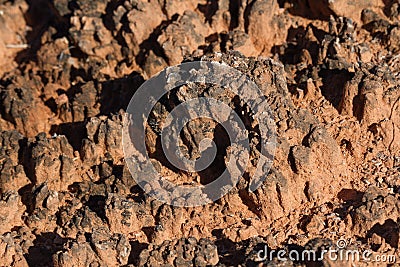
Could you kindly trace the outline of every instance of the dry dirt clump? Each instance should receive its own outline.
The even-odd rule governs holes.
[[[318,251],[344,241],[347,249],[368,250],[372,256],[397,255],[397,265],[400,260],[400,3],[396,0],[336,1],[290,0],[219,1],[151,0],[92,1],[76,0],[0,0],[0,266],[257,266],[386,266],[394,262],[333,261],[326,256],[315,262],[308,260],[280,261],[276,254],[269,258],[259,258],[259,250]],[[133,178],[141,173],[130,173],[126,165],[122,148],[123,118],[130,99],[144,82],[167,66],[200,60],[219,62],[236,69],[247,76],[259,86],[272,112],[277,134],[277,144],[273,164],[262,185],[254,192],[249,191],[250,178],[258,159],[259,126],[252,119],[247,106],[229,89],[195,84],[182,86],[172,91],[156,104],[148,124],[145,140],[151,160],[156,169],[173,182],[207,184],[225,169],[224,156],[232,149],[223,132],[214,121],[200,120],[190,122],[182,131],[182,150],[189,159],[199,157],[200,141],[205,137],[215,138],[219,149],[216,162],[203,172],[189,174],[172,168],[166,160],[159,142],[159,125],[174,107],[190,99],[206,96],[218,99],[239,112],[249,131],[251,151],[249,169],[230,192],[214,203],[194,208],[182,208],[164,204],[146,195]]]

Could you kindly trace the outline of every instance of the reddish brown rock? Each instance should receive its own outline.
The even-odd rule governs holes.
[[[68,243],[64,251],[59,252],[53,256],[53,264],[56,266],[87,266],[95,264],[99,266],[115,266],[127,264],[128,258],[130,254],[130,244],[124,235],[111,235],[109,231],[100,228],[95,230],[91,235],[90,241],[86,241],[85,235],[80,233],[77,237],[75,242]]]
[[[30,166],[33,170],[33,182],[36,186],[45,182],[49,189],[59,191],[67,191],[68,186],[78,181],[82,181],[81,172],[81,168],[80,158],[76,156],[70,144],[65,136],[57,136],[50,138],[45,137],[45,134],[39,134],[36,139],[36,140],[29,143],[31,150],[26,156],[30,158]]]
[[[21,198],[17,193],[13,192],[9,192],[1,195],[0,206],[0,220],[1,224],[0,233],[2,234],[11,231],[12,228],[25,225],[22,217],[26,209],[22,203]]]
[[[179,17],[177,21],[166,27],[165,32],[162,33],[157,40],[164,52],[168,60],[169,65],[175,65],[181,62],[185,56],[189,56],[205,42],[205,37],[207,37],[210,31],[208,25],[203,23],[201,19],[197,13],[190,11],[186,11],[183,15]]]
[[[28,9],[28,4],[24,1],[16,1],[13,3],[3,1],[0,6],[1,13],[0,40],[0,76],[16,67],[14,60],[18,53],[29,47],[25,36],[29,28],[25,19],[24,18],[24,14]],[[19,21],[19,24],[14,22]]]
[[[15,192],[29,184],[30,184],[30,180],[28,178],[25,173],[24,166],[20,157],[20,153],[23,153],[24,149],[25,149],[24,144],[26,141],[21,134],[16,131],[9,131],[7,132],[2,132],[0,135],[0,142],[1,146],[0,151],[0,160],[1,164],[0,171],[0,192],[4,193],[8,191],[15,191]]]
[[[23,254],[23,251],[17,242],[13,239],[12,235],[8,233],[0,237],[0,254],[1,262],[2,266],[6,266],[25,267],[29,266]]]
[[[310,265],[370,266],[361,262],[333,262],[326,258],[317,263],[281,261],[276,257],[264,260],[256,257],[260,249],[320,249],[334,244],[340,238],[350,241],[349,248],[374,251],[374,255],[397,255],[399,251],[398,205],[400,156],[399,43],[399,1],[292,0],[220,1],[144,0],[100,1],[70,0],[9,1],[0,0],[0,235],[0,266],[71,266],[168,265],[172,266],[243,265],[289,266]],[[135,171],[129,172],[123,158],[121,136],[123,111],[137,88],[146,80],[168,66],[191,60],[198,60],[208,54],[204,59],[222,61],[244,72],[259,85],[275,115],[278,135],[278,145],[274,163],[262,186],[253,193],[247,191],[257,159],[257,138],[252,138],[252,165],[239,182],[224,198],[203,207],[179,208],[163,204],[146,195],[133,179],[142,173]],[[159,155],[161,147],[157,145],[160,130],[156,116],[150,119],[146,140],[155,168],[174,182],[207,184],[222,169],[223,163],[201,175],[174,170]],[[246,112],[246,106],[224,90],[190,84],[173,92],[153,110],[159,115],[166,115],[176,104],[201,95],[224,99],[237,110]],[[205,120],[191,121],[181,133],[184,153],[189,158],[199,157],[201,138],[213,136],[216,123]],[[241,153],[228,145],[223,145],[220,151]],[[231,50],[236,50],[247,56],[265,56],[273,58],[247,58]],[[258,133],[256,124],[249,132],[252,136]],[[225,158],[220,154],[217,161],[225,163]],[[192,200],[205,196],[194,194]]]

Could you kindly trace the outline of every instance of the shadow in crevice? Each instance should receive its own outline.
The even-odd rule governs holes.
[[[132,264],[135,266],[139,266],[140,257],[139,257],[141,252],[146,249],[148,248],[148,244],[144,243],[140,243],[139,241],[132,241],[130,242],[131,250],[128,260],[128,264]]]
[[[106,197],[102,195],[91,195],[88,200],[88,201],[84,204],[88,206],[90,210],[94,212],[102,221],[107,222],[108,222],[108,219],[106,215],[105,208]]]
[[[322,69],[319,74],[320,78],[321,76],[323,85],[320,87],[322,95],[337,109],[339,110],[339,106],[344,94],[344,90],[345,84],[353,78],[355,75],[346,70],[341,70],[335,69],[331,70],[327,69]]]
[[[123,78],[113,80],[104,82],[101,85],[101,92],[99,97],[100,107],[100,115],[105,115],[114,114],[118,113],[121,109],[126,110],[129,102],[137,90],[145,81],[143,77],[137,72],[134,72],[129,75]]]
[[[240,0],[230,0],[229,3],[229,10],[231,17],[229,28],[230,31],[233,30],[239,26],[239,13],[241,2]]]
[[[232,241],[226,238],[222,238],[220,233],[222,232],[222,229],[216,229],[212,231],[212,234],[217,237],[217,241],[216,239],[215,244],[217,246],[220,259],[219,263],[228,266],[234,266],[244,262],[246,258],[246,253],[245,248],[240,248],[237,243],[235,243]],[[243,241],[241,243],[245,242],[247,241]]]
[[[282,8],[287,2],[292,7],[287,9],[289,13],[295,16],[300,16],[309,19],[325,20],[325,21],[329,20],[330,16],[336,16],[329,6],[329,0],[279,0],[278,3]]]
[[[32,157],[32,143],[30,146],[27,138],[24,138],[19,141],[20,150],[18,152],[18,160],[19,164],[23,166],[24,172],[31,183],[22,187],[18,191],[18,193],[21,197],[21,201],[26,207],[29,214],[32,209],[32,190],[37,181],[36,176],[34,171],[34,167]]]
[[[150,226],[146,226],[141,229],[146,236],[150,243],[151,241],[152,243],[154,233],[156,229],[154,228],[156,227]]]
[[[393,248],[398,248],[399,244],[399,224],[394,221],[390,219],[387,219],[383,225],[382,225],[378,223],[373,226],[368,232],[366,236],[368,238],[372,237],[373,233],[379,236],[384,239],[386,243],[390,245]],[[372,249],[375,251],[379,250],[380,244],[372,244]]]
[[[300,56],[303,49],[307,50],[311,56],[313,65],[318,64],[318,58],[320,50],[320,45],[325,37],[328,33],[318,28],[311,24],[306,27],[302,26],[296,27],[291,26],[288,30],[288,34],[285,43],[281,45],[277,45],[272,48],[271,51],[272,54],[277,54],[279,58],[284,64],[288,64],[293,65],[300,63]],[[310,40],[306,37],[308,32],[311,32],[316,39],[317,40]]]
[[[64,17],[60,15],[57,9],[55,8],[53,0],[26,0],[29,7],[27,11],[24,15],[25,20],[27,24],[32,30],[27,33],[26,37],[28,48],[18,53],[15,60],[18,64],[29,61],[37,61],[37,52],[40,48],[43,34],[48,30],[50,26],[55,28],[56,32],[54,38],[57,38],[68,35],[69,21],[68,16]]]
[[[225,161],[224,159],[227,155],[226,151],[230,144],[229,136],[224,128],[219,124],[217,124],[214,130],[213,142],[215,143],[217,149],[217,153],[215,158],[209,166],[205,170],[198,172],[200,179],[200,184],[204,185],[208,184],[214,181],[223,174],[226,169]],[[207,154],[207,150],[202,152],[202,156]]]
[[[134,57],[132,49],[129,48],[132,46],[127,43],[124,37],[124,33],[132,33],[132,32],[129,26],[130,23],[128,17],[128,12],[125,12],[120,19],[119,22],[121,25],[120,29],[116,33],[117,28],[114,17],[117,10],[119,6],[123,6],[124,1],[120,0],[112,0],[107,4],[105,13],[101,17],[104,25],[112,34],[113,32],[114,37],[117,42],[121,47],[121,53],[125,59],[119,64],[125,63],[130,67],[132,57]]]
[[[357,206],[362,204],[362,199],[364,195],[364,193],[356,190],[354,189],[347,189],[345,188],[340,191],[337,196],[340,200],[344,201],[345,205],[348,205]]]
[[[57,134],[58,135],[65,135],[69,143],[73,147],[74,151],[80,151],[81,145],[82,145],[82,141],[86,136],[86,132],[85,123],[83,122],[71,122],[69,123],[64,123],[56,125],[52,125],[50,130],[50,134],[53,135]]]
[[[259,208],[259,204],[255,202],[253,198],[251,196],[251,192],[246,188],[244,189],[240,189],[239,192],[239,196],[244,204],[246,205],[249,210],[255,214],[258,218],[262,218],[262,213],[260,209]],[[248,172],[247,174],[246,172],[244,176],[249,176]]]
[[[114,32],[116,30],[116,26],[115,22],[113,18],[114,14],[114,11],[118,9],[116,8],[124,4],[124,1],[122,0],[112,0],[108,2],[104,13],[102,16],[102,20],[104,25],[110,32]]]
[[[218,1],[216,0],[208,0],[206,4],[199,4],[198,7],[197,7],[200,12],[203,13],[204,17],[206,18],[206,22],[210,24],[211,24],[212,20],[212,18],[216,13],[218,9]],[[229,1],[232,2],[232,1],[233,0]]]
[[[136,62],[139,66],[143,66],[145,63],[150,51],[151,51],[158,57],[159,57],[163,58],[168,65],[170,65],[168,57],[165,54],[163,49],[158,41],[159,36],[160,36],[165,28],[172,23],[178,19],[179,16],[180,15],[176,14],[172,16],[171,20],[166,21],[162,21],[152,32],[148,38],[142,42],[139,46],[140,50],[138,54],[134,57]]]
[[[32,149],[28,142],[28,139],[24,137],[24,138],[20,139],[18,142],[20,148],[18,152],[18,163],[23,166],[24,170],[25,173],[29,180],[33,183],[36,181],[33,168],[32,155]]]
[[[250,12],[251,12],[253,6],[256,1],[257,0],[252,0],[251,2],[246,5],[244,12],[244,25],[245,33],[248,33],[249,23]]]
[[[30,247],[27,254],[24,255],[27,262],[29,266],[46,266],[46,267],[50,266],[54,266],[52,256],[58,251],[62,250],[63,246],[69,240],[62,237],[55,233],[51,232],[46,232],[38,235],[33,243],[33,246]]]
[[[393,17],[398,16],[400,12],[400,6],[398,2],[399,1],[391,0],[383,0],[383,2],[385,6],[383,10],[385,15],[389,18],[393,19]]]
[[[142,188],[138,185],[135,185],[130,188],[130,192],[132,195],[130,196],[135,202],[140,204],[144,203],[146,199],[146,195]]]
[[[363,205],[362,199],[364,195],[364,193],[363,192],[352,189],[348,189],[344,188],[339,192],[337,196],[339,199],[343,201],[343,203],[340,207],[335,209],[334,212],[338,214],[341,218],[345,218],[349,213],[350,209],[356,209]]]
[[[29,184],[22,187],[18,190],[18,193],[21,197],[21,201],[26,208],[26,212],[29,214],[31,214],[33,210],[32,195],[32,191],[34,187],[34,184],[32,183]]]

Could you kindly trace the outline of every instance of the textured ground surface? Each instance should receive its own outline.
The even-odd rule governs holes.
[[[0,0],[0,266],[157,266],[256,265],[260,263],[255,254],[262,248],[291,250],[320,249],[342,239],[352,248],[370,250],[377,255],[396,255],[399,263],[400,181],[400,6],[399,0],[329,0],[224,0],[218,1],[158,0],[74,0]],[[215,203],[199,208],[176,208],[147,197],[132,178],[124,162],[121,142],[122,118],[131,96],[143,82],[168,66],[199,59],[223,62],[243,72],[258,84],[275,116],[278,140],[274,163],[262,187],[253,193],[247,191],[249,180],[244,176],[230,193]],[[158,128],[148,127],[146,142],[154,164],[174,181],[208,183],[224,166],[216,164],[207,172],[191,176],[173,170],[165,163],[157,142]],[[160,118],[174,105],[200,95],[220,97],[237,110],[246,110],[233,96],[213,88],[200,88],[194,96],[187,87],[182,87],[157,106]],[[229,147],[211,123],[194,123],[183,132],[188,157],[195,157],[202,137],[212,134],[220,140],[221,158]],[[268,266],[351,266],[352,262],[333,262],[325,258],[322,262],[290,261],[280,262],[275,258],[262,262]],[[355,266],[385,266],[387,263],[355,262]]]

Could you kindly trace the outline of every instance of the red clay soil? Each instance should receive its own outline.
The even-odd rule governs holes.
[[[0,0],[0,266],[285,266],[387,266],[390,262],[333,260],[326,256],[317,261],[280,261],[278,256],[262,260],[256,255],[262,249],[293,251],[316,250],[337,245],[338,240],[346,242],[346,249],[369,250],[373,256],[394,255],[400,263],[400,3],[396,0],[224,0],[218,1],[158,0]],[[277,146],[273,165],[261,187],[253,193],[248,191],[249,181],[244,175],[233,190],[214,203],[194,208],[181,208],[162,203],[146,195],[136,183],[125,164],[122,148],[122,119],[130,99],[141,84],[166,67],[196,60],[224,62],[246,74],[260,87],[273,114],[277,129]],[[221,170],[218,164],[209,173],[190,176],[173,170],[167,165],[157,144],[158,128],[148,127],[146,143],[154,165],[174,181],[194,180],[204,184],[213,179],[211,174]],[[184,134],[188,157],[195,157],[202,136],[213,132],[216,125],[193,122]],[[183,86],[158,103],[161,117],[166,116],[174,99],[180,101],[205,94],[213,95],[213,88],[197,88],[198,95],[189,95]],[[233,103],[233,96],[223,90],[217,94]],[[235,108],[245,109],[237,102]]]

